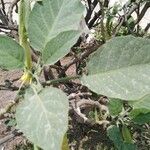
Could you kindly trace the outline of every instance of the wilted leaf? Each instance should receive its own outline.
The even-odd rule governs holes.
[[[80,1],[78,0],[42,0],[42,3],[36,3],[33,9],[29,18],[28,32],[30,41],[31,41],[31,45],[37,50],[42,51],[46,45],[51,39],[55,37],[60,33],[65,31],[74,30],[78,30],[80,21],[83,14],[84,8]]]
[[[36,145],[44,149],[45,150],[60,150],[61,148],[64,135],[66,133],[68,125],[68,101],[66,96],[63,92],[58,89],[50,87],[51,88],[46,88],[41,91],[41,92],[37,93],[35,90],[34,93],[31,89],[26,92],[25,97],[25,98],[19,106],[18,106],[16,114],[17,124],[19,128],[20,129],[21,129],[27,138]]]
[[[88,87],[95,92],[110,97],[122,99],[127,100],[134,100],[139,99],[145,95],[149,94],[150,92],[150,40],[148,39],[141,38],[137,38],[130,36],[126,36],[128,37],[117,37],[110,40],[95,52],[95,53],[91,58],[87,65],[88,71],[88,76],[83,76],[82,81],[82,83]]]
[[[23,68],[24,64],[24,51],[22,47],[16,42],[12,39],[8,37],[2,36],[0,36],[0,68],[8,69],[12,69]]]

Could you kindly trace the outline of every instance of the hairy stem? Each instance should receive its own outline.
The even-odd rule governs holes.
[[[32,66],[31,51],[27,36],[25,24],[25,12],[26,14],[25,9],[25,0],[21,0],[20,2],[19,15],[19,41],[20,45],[24,48],[25,52],[25,63],[26,69],[31,71]]]
[[[68,77],[60,78],[48,81],[47,81],[41,84],[44,85],[42,86],[49,85],[61,82],[68,82],[70,80],[74,80],[80,78],[80,76],[71,76],[73,77]]]

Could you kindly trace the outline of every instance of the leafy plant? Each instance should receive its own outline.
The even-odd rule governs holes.
[[[19,105],[16,112],[17,126],[28,138],[30,140],[38,146],[46,150],[55,149],[60,149],[65,132],[66,134],[68,123],[68,101],[66,96],[62,91],[52,87],[43,89],[41,85],[39,87],[39,80],[37,77],[35,83],[34,79],[38,69],[37,67],[33,75],[33,69],[34,65],[31,59],[31,51],[30,44],[38,51],[40,51],[42,56],[39,63],[42,65],[42,70],[45,65],[53,64],[69,52],[69,50],[73,44],[77,41],[82,31],[80,29],[79,25],[83,14],[84,8],[82,4],[77,0],[45,0],[36,3],[31,12],[30,1],[20,0],[20,10],[19,33],[19,41],[20,45],[12,39],[4,36],[0,36],[0,64],[1,68],[10,69],[24,68],[24,74],[21,79],[23,82],[23,84],[30,84],[30,88],[27,89],[24,96],[24,100]],[[41,25],[41,18],[43,22]],[[27,41],[29,36],[29,42]]]
[[[82,79],[82,83],[88,87],[95,92],[109,97],[118,98],[126,100],[134,100],[142,98],[145,95],[149,94],[150,90],[150,81],[149,79],[150,69],[149,61],[150,63],[149,53],[149,49],[150,41],[147,39],[140,38],[136,38],[132,36],[123,37],[117,37],[113,39],[108,41],[105,45],[98,49],[94,55],[93,54],[91,58],[87,65],[89,72],[88,71],[88,76],[83,76]],[[97,64],[96,66],[94,65]]]
[[[13,69],[21,69],[25,71],[21,78],[22,82],[21,89],[23,85],[25,87],[25,93],[17,108],[16,113],[17,126],[31,142],[35,144],[35,149],[39,147],[45,150],[61,149],[68,149],[66,133],[68,126],[68,115],[69,105],[67,96],[59,89],[52,87],[45,87],[40,81],[41,74],[44,68],[57,62],[69,52],[71,47],[75,44],[82,32],[86,30],[80,26],[84,10],[83,5],[77,0],[47,0],[37,1],[32,10],[30,1],[20,0],[19,29],[19,44],[12,39],[5,36],[0,36],[0,67],[10,70]],[[107,133],[108,137],[114,142],[114,146],[119,150],[132,149],[137,149],[133,142],[131,132],[128,127],[131,122],[142,124],[149,121],[150,111],[150,100],[149,96],[150,92],[150,40],[131,36],[122,36],[113,38],[100,47],[90,58],[87,64],[87,75],[82,75],[81,80],[82,84],[86,86],[95,93],[107,96],[110,100],[108,108],[111,116],[113,116],[113,125],[108,128]],[[33,63],[31,56],[32,47],[39,55],[37,63]],[[124,107],[124,100],[133,109],[130,111]],[[124,114],[127,113],[131,116],[130,122],[125,120]],[[55,80],[51,80],[47,83],[58,82]],[[65,80],[61,78],[57,80]]]

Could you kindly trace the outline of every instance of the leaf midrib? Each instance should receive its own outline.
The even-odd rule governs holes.
[[[54,19],[54,22],[52,23],[52,26],[51,29],[49,30],[49,32],[46,37],[46,35],[45,42],[44,42],[45,44],[44,44],[44,49],[45,48],[48,41],[50,40],[49,38],[52,32],[52,31],[54,29],[55,25],[58,20],[58,18],[59,18],[61,10],[61,12],[64,4],[64,0],[63,0],[63,2],[56,16],[56,18]],[[58,35],[58,32],[57,35],[55,35],[55,37]],[[44,1],[43,2],[44,2]],[[43,10],[42,10],[43,11]],[[42,12],[43,13],[43,12]]]
[[[42,101],[41,100],[41,99],[37,92],[33,89],[36,97],[37,97],[38,102],[39,100],[40,105],[38,106],[41,106],[46,117],[46,119],[48,123],[49,124],[50,124],[50,120],[48,118],[47,112],[49,115],[49,111],[46,109],[45,108],[45,107]]]

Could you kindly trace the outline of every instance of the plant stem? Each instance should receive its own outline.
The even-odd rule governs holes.
[[[80,76],[74,76],[72,77],[68,77],[56,79],[48,81],[43,83],[43,85],[49,85],[61,82],[66,82],[70,80],[74,80],[80,78]]]
[[[102,11],[102,15],[100,16],[102,16],[100,25],[101,27],[101,31],[102,39],[105,43],[106,39],[105,35],[106,36],[105,34],[107,32],[105,32],[104,19],[105,15],[104,11],[106,10],[104,10],[103,1],[101,0],[99,0],[99,4]]]
[[[25,24],[25,13],[26,15],[25,8],[25,0],[20,0],[19,15],[19,41],[20,45],[24,48],[25,52],[25,63],[26,69],[31,71],[32,66],[31,51],[27,36]]]

